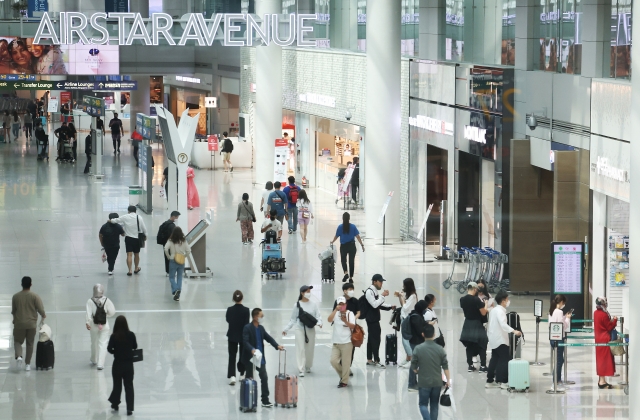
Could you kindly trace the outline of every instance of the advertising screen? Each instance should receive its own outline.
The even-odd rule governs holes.
[[[55,46],[45,45],[35,45],[32,38],[0,37],[0,74],[80,75],[119,74],[119,47],[115,45],[86,45],[80,44]]]

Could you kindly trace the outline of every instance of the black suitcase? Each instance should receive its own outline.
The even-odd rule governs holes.
[[[53,369],[55,360],[54,345],[51,339],[44,342],[38,342],[36,350],[36,369],[40,369],[45,370]]]
[[[332,255],[331,257],[324,259],[321,263],[322,277],[321,281],[335,281],[335,260]]]
[[[386,335],[385,346],[385,364],[387,365],[392,364],[397,365],[397,334],[393,333],[395,334],[390,334]]]

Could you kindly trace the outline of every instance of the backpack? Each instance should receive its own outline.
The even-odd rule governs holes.
[[[301,323],[306,327],[309,328],[313,328],[317,325],[318,321],[314,316],[307,312],[301,307],[299,302],[298,301],[297,305],[299,312],[298,318]]]
[[[364,290],[362,295],[358,300],[358,308],[360,312],[360,319],[366,319],[366,318],[368,314],[369,310],[373,309],[370,304],[366,298],[366,290]]]
[[[296,185],[292,185],[288,188],[290,188],[289,193],[289,201],[293,204],[295,205],[297,202],[298,201],[299,189]]]
[[[225,141],[224,146],[225,152],[229,153],[233,152],[234,148],[233,144],[231,140],[227,138]]]
[[[105,325],[107,322],[107,315],[103,305],[105,305],[107,300],[102,304],[98,305],[94,299],[92,299],[93,302],[96,306],[96,310],[94,315],[93,316],[93,320],[94,324],[99,325]]]
[[[277,239],[278,235],[275,231],[270,229],[265,232],[265,243],[270,243],[275,244],[279,241]]]
[[[412,336],[411,325],[410,320],[412,315],[415,315],[413,314],[412,314],[407,317],[401,322],[401,327],[400,327],[402,338],[406,340],[411,340]]]
[[[168,240],[170,236],[171,232],[169,232],[169,225],[174,225],[174,223],[169,220],[167,220],[160,225],[157,236],[157,244],[161,245],[165,245]],[[171,228],[171,231],[173,231],[173,228]]]

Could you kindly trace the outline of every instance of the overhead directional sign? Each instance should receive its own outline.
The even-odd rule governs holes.
[[[2,78],[5,75],[0,75],[0,89],[5,90],[88,90],[125,91],[137,90],[137,81],[116,82],[72,81],[18,81],[12,82]]]
[[[36,79],[36,75],[34,74],[30,75],[18,74],[10,74],[6,75],[0,75],[0,80],[5,81],[21,81],[26,80],[35,81]]]
[[[147,140],[155,140],[156,122],[155,118],[146,115],[139,112],[136,116],[136,129],[143,138]]]
[[[88,114],[95,117],[101,117],[105,115],[105,104],[103,98],[99,98],[88,96],[83,96],[83,110]]]

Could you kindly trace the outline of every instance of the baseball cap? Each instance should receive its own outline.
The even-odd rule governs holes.
[[[313,286],[310,286],[304,285],[300,287],[300,293],[302,293],[313,288]]]
[[[341,304],[346,303],[346,301],[345,297],[341,296],[336,299],[336,304]]]
[[[476,282],[469,282],[467,286],[467,289],[474,288],[478,288],[478,286]]]
[[[381,274],[374,274],[372,278],[372,282],[375,281],[386,281]]]

